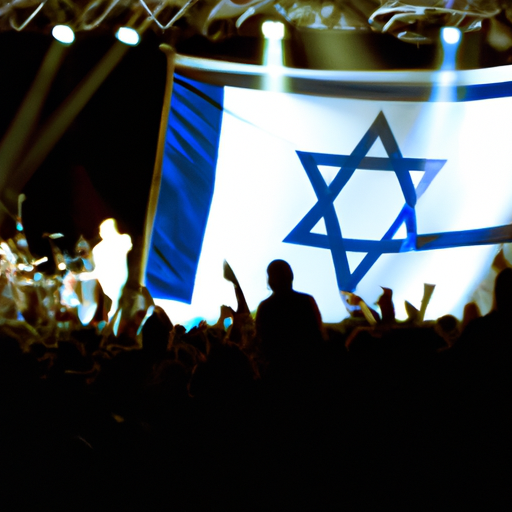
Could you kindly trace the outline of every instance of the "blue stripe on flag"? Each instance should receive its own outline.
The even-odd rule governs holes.
[[[197,269],[213,195],[221,125],[224,91],[223,87],[209,85],[175,75],[162,168],[162,178],[147,265],[146,285],[153,298],[171,299],[191,303]]]

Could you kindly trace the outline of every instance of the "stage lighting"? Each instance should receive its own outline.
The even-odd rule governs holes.
[[[271,69],[273,73],[279,73],[284,64],[283,45],[283,41],[285,33],[285,28],[283,22],[267,20],[261,24],[261,30],[265,39],[263,53],[263,65],[267,66]],[[282,89],[282,84],[274,84],[269,88],[276,89]]]
[[[452,27],[443,27],[440,34],[442,49],[442,59],[440,69],[443,71],[454,71],[457,67],[457,53],[460,45],[461,37],[461,32],[458,28]],[[444,75],[444,86],[447,86],[453,80],[453,76],[450,74]],[[451,90],[445,88],[444,95],[448,94]],[[450,93],[454,93],[454,89],[453,88]]]
[[[116,38],[121,42],[130,46],[135,46],[139,43],[140,39],[139,35],[137,31],[131,28],[127,27],[120,27],[116,33]]]
[[[453,45],[458,44],[461,38],[461,32],[458,28],[452,27],[444,27],[441,31],[441,35],[444,42],[448,44]]]
[[[52,30],[53,37],[63,44],[68,45],[74,42],[75,36],[74,32],[69,26],[65,25],[56,25]]]
[[[47,256],[43,256],[45,257],[40,258],[37,260],[32,262],[34,266],[37,266],[48,261],[48,257]]]
[[[263,34],[266,39],[277,40],[282,40],[284,37],[284,24],[280,22],[266,21],[262,23],[261,29]]]

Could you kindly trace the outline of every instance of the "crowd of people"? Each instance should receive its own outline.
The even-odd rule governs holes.
[[[0,504],[4,510],[74,510],[281,511],[286,510],[411,511],[508,510],[512,504],[511,467],[511,393],[512,269],[505,265],[496,278],[495,307],[485,316],[469,304],[462,320],[450,315],[426,322],[419,314],[406,321],[395,320],[391,290],[384,289],[378,311],[367,307],[357,296],[350,296],[350,317],[336,325],[324,325],[314,298],[293,289],[293,272],[287,261],[275,260],[268,266],[268,282],[273,294],[251,313],[233,270],[225,263],[224,277],[234,285],[237,309],[222,305],[218,322],[212,326],[204,322],[189,330],[173,322],[144,289],[128,280],[120,297],[109,298],[97,280],[79,277],[94,270],[91,247],[82,239],[72,256],[56,252],[56,261],[65,262],[59,274],[43,275],[29,252],[22,229],[14,239],[1,243],[0,324],[0,457],[2,473]]]

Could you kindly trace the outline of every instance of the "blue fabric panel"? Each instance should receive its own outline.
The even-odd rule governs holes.
[[[147,265],[146,285],[153,298],[171,299],[191,303],[197,269],[213,195],[223,108],[223,88],[198,82],[175,75],[163,162],[160,190]]]

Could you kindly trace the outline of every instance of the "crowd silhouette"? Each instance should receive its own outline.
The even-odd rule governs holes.
[[[422,319],[426,309],[412,311],[408,321],[396,321],[391,290],[384,289],[376,311],[352,294],[345,294],[349,317],[338,325],[323,324],[314,297],[293,290],[293,272],[287,261],[275,260],[268,266],[268,282],[273,294],[261,302],[256,312],[249,311],[241,286],[229,264],[224,264],[224,277],[233,284],[238,308],[222,306],[217,324],[202,323],[188,330],[172,321],[142,287],[128,279],[115,312],[98,282],[93,290],[76,276],[91,270],[91,246],[81,239],[73,255],[62,255],[68,264],[62,272],[50,275],[39,273],[21,230],[14,239],[1,243],[0,392],[1,407],[0,460],[2,477],[0,502],[3,510],[74,510],[281,511],[285,510],[410,511],[509,510],[511,502],[511,399],[512,267],[500,268],[495,285],[495,307],[483,316],[474,303],[467,306],[463,320],[448,314],[432,321]]]

